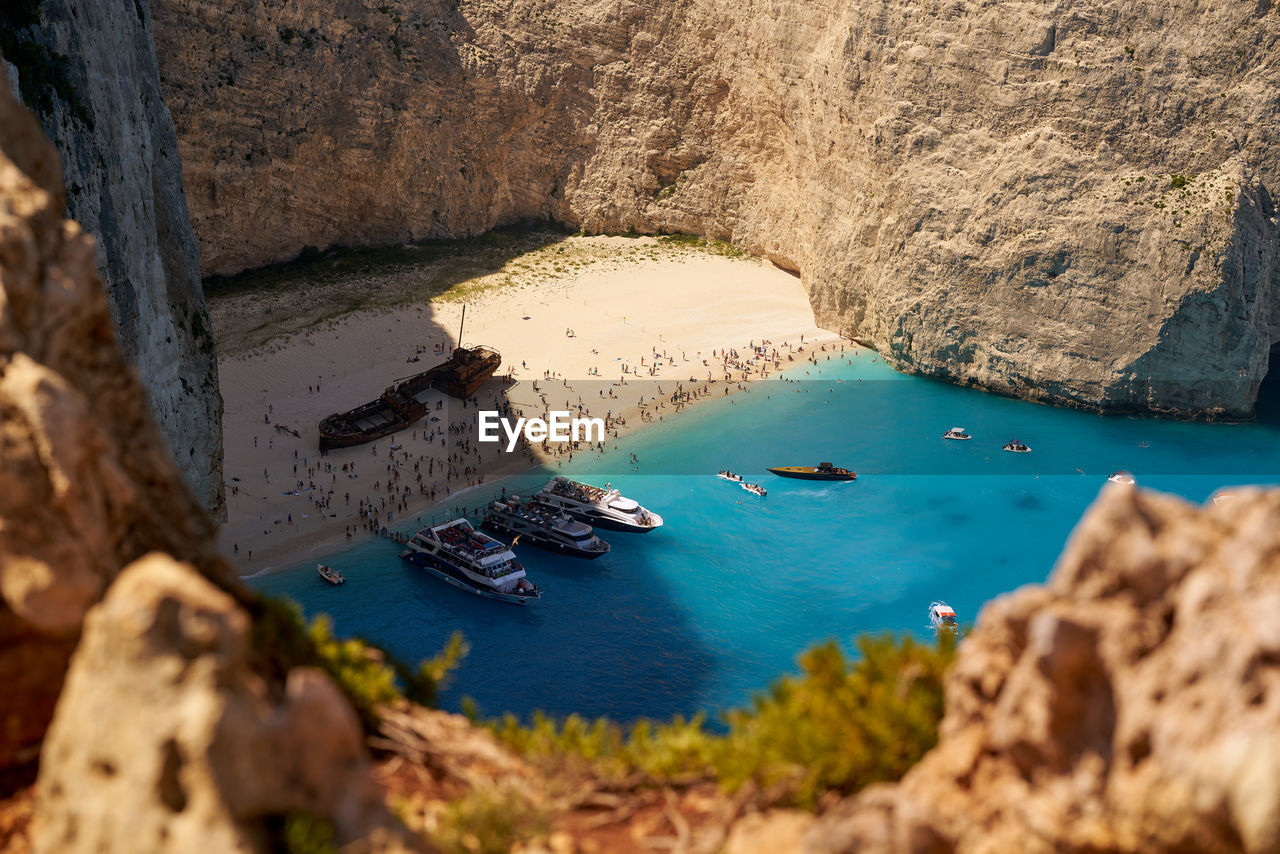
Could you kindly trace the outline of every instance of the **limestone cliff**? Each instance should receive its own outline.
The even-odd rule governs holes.
[[[98,268],[106,287],[117,337],[128,360],[137,366],[164,437],[194,495],[217,517],[223,514],[221,404],[211,333],[199,273],[198,249],[189,223],[172,120],[161,95],[147,2],[42,0],[37,4],[15,3],[0,25],[9,26],[22,90],[60,152],[65,179],[67,214],[98,238]],[[28,5],[35,13],[22,17]]]
[[[0,772],[41,755],[30,828],[19,831],[36,851],[184,852],[203,845],[230,851],[276,850],[290,834],[355,851],[422,851],[430,847],[390,815],[352,707],[326,675],[289,660],[288,641],[214,550],[212,523],[184,488],[147,409],[144,391],[116,345],[91,239],[63,216],[62,179],[55,154],[35,122],[0,85],[0,640]],[[896,785],[872,787],[816,817],[795,813],[737,819],[747,799],[703,790],[603,792],[580,780],[541,780],[462,719],[402,706],[385,714],[376,744],[396,755],[381,770],[419,830],[450,809],[422,793],[461,798],[461,789],[536,792],[544,810],[589,809],[546,839],[551,850],[639,851],[663,848],[703,852],[1088,852],[1273,851],[1280,847],[1280,516],[1280,492],[1247,491],[1203,509],[1126,487],[1110,487],[1078,527],[1048,585],[1025,588],[987,606],[947,677],[947,709],[938,745]],[[471,832],[505,820],[513,804],[506,798],[451,813]],[[462,850],[480,850],[474,832],[460,836]],[[691,829],[687,815],[697,812],[710,826]]]
[[[146,393],[117,346],[104,292],[97,275],[96,243],[75,224],[64,220],[63,182],[57,156],[33,118],[15,102],[7,84],[0,86],[0,686],[0,767],[32,757],[49,719],[84,616],[125,564],[155,549],[191,562],[228,587],[238,586],[230,566],[215,553],[212,524],[185,489],[153,419],[146,411]]]
[[[553,218],[589,230],[676,230],[725,238],[801,273],[820,323],[873,344],[897,367],[1014,394],[1110,411],[1150,410],[1189,415],[1249,415],[1280,326],[1277,220],[1271,197],[1280,175],[1277,45],[1280,17],[1270,0],[1229,0],[1215,4],[1041,0],[1016,4],[693,0],[689,2],[427,2],[156,0],[156,36],[165,92],[173,111],[206,275],[289,258],[306,245],[371,245],[466,234],[527,217]]]

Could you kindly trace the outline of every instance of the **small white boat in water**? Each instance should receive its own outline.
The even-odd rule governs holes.
[[[1124,470],[1120,470],[1113,473],[1108,477],[1108,482],[1126,485],[1136,485],[1136,480],[1134,475]]]
[[[972,438],[969,434],[966,433],[963,427],[952,427],[942,435],[942,439],[961,440],[968,440]]]
[[[325,564],[318,564],[317,571],[322,579],[331,584],[337,586],[345,583],[345,579],[342,574],[338,571]]]
[[[718,472],[717,477],[733,482],[741,483],[743,480],[741,476],[730,471],[726,470]]]
[[[1014,439],[1003,446],[1003,450],[1007,452],[1020,453],[1030,453],[1032,449],[1024,443],[1016,439]]]
[[[760,497],[766,497],[767,493],[766,489],[759,485],[754,483],[745,483],[745,482],[740,485],[747,491]]]
[[[935,629],[954,629],[959,628],[955,610],[944,602],[939,600],[931,603],[929,607],[929,619]]]

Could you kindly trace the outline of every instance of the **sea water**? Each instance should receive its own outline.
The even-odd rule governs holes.
[[[962,623],[971,623],[986,602],[1021,585],[1045,581],[1072,528],[1115,470],[1130,469],[1141,485],[1201,502],[1224,485],[1280,483],[1280,417],[1239,424],[1205,424],[1103,416],[1023,402],[894,372],[869,351],[794,367],[784,378],[755,382],[749,392],[708,402],[626,437],[599,459],[576,454],[574,464],[506,480],[464,496],[476,505],[499,490],[529,494],[557,472],[614,487],[664,517],[664,526],[646,535],[600,531],[613,549],[595,561],[561,557],[533,548],[516,548],[530,576],[545,593],[525,608],[476,597],[405,565],[392,541],[371,541],[250,580],[255,589],[295,599],[308,614],[329,613],[339,634],[365,636],[411,662],[434,655],[454,631],[462,632],[471,650],[441,699],[455,711],[470,696],[484,713],[607,715],[621,721],[741,707],[782,673],[795,672],[798,652],[832,637],[852,652],[858,634],[891,632],[929,639],[928,604],[940,598],[955,608]],[[859,472],[855,482],[820,483],[774,477],[765,468],[831,461]],[[726,468],[768,488],[763,499],[714,474]],[[314,573],[317,559],[336,565],[349,583],[331,588]],[[964,426],[974,439],[956,442],[939,438],[951,426]],[[1014,437],[1033,447],[1030,454],[1003,453],[1001,446]]]

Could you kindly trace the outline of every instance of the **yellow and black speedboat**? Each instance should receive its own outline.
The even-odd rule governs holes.
[[[772,473],[779,476],[800,479],[826,481],[841,480],[855,480],[857,476],[855,472],[836,466],[829,462],[821,462],[815,467],[803,467],[797,466],[775,467],[767,469]]]

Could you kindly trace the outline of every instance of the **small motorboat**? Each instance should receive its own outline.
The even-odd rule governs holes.
[[[968,433],[966,433],[963,427],[952,427],[942,435],[942,439],[961,440],[968,440],[972,438]]]
[[[929,616],[931,623],[935,629],[946,629],[953,630],[959,627],[955,611],[944,602],[939,600],[931,603],[929,607]]]
[[[724,470],[717,473],[717,477],[733,482],[741,483],[743,480],[741,476],[732,472],[727,470]]]
[[[1015,439],[1003,445],[1003,450],[1007,452],[1020,453],[1030,453],[1032,449],[1024,443],[1016,439]]]
[[[767,491],[760,485],[753,483],[741,483],[742,487],[747,491],[760,497],[767,497]]]
[[[841,467],[834,466],[831,462],[821,462],[816,466],[783,466],[768,468],[770,472],[781,477],[811,480],[834,481],[847,481],[856,479],[856,473]]]
[[[1133,474],[1124,470],[1119,470],[1111,474],[1108,478],[1108,482],[1126,485],[1136,485],[1136,480]]]
[[[317,571],[321,578],[330,584],[337,586],[345,583],[345,579],[340,572],[325,564],[318,564]]]

